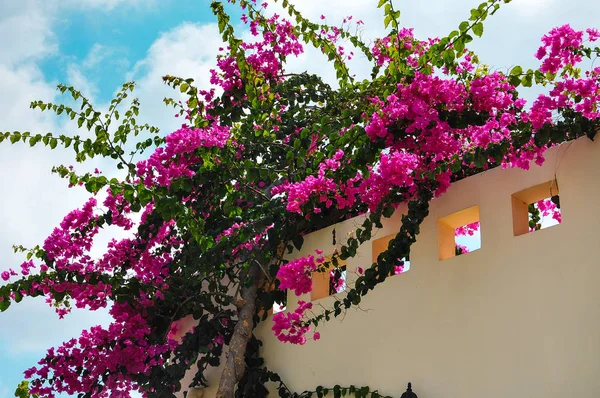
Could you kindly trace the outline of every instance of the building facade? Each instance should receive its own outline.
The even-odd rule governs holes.
[[[343,316],[319,326],[321,339],[299,346],[281,343],[272,335],[270,318],[258,326],[257,333],[264,343],[263,355],[269,368],[279,373],[291,389],[298,392],[321,385],[367,385],[383,394],[400,396],[409,381],[420,398],[507,398],[600,397],[600,216],[600,142],[580,139],[549,150],[543,167],[533,165],[529,171],[497,168],[457,182],[441,197],[432,201],[430,212],[411,251],[409,270],[389,278],[363,298],[359,309],[351,309]],[[358,267],[367,268],[399,229],[401,213],[406,209],[400,207],[394,216],[383,221],[383,228],[359,248],[357,256],[345,262],[349,285],[358,277]],[[362,217],[356,217],[306,236],[302,250],[292,256],[312,255],[317,248],[330,256],[334,251],[332,231],[336,231],[338,245],[362,223]],[[534,232],[528,232],[527,205],[556,194],[560,196],[561,224]],[[481,249],[466,254],[454,255],[454,228],[480,220]],[[335,298],[324,291],[314,296],[314,312],[331,307]],[[297,297],[289,291],[286,310],[294,310],[298,300],[311,301],[311,295]],[[215,379],[203,396],[212,396],[218,383]]]

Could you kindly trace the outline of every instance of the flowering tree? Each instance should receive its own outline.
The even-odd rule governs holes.
[[[184,120],[180,129],[162,136],[155,127],[137,123],[139,101],[127,99],[135,84],[126,83],[103,115],[73,87],[57,87],[81,105],[79,109],[53,103],[33,102],[31,107],[69,116],[85,132],[80,136],[0,132],[0,141],[72,147],[78,163],[98,156],[113,160],[122,177],[109,179],[99,172],[79,174],[73,167],[59,166],[53,170],[73,186],[83,186],[92,195],[82,208],[71,211],[42,244],[30,249],[16,247],[28,257],[19,271],[9,270],[0,275],[6,284],[0,288],[0,311],[25,298],[43,296],[62,318],[73,305],[93,311],[108,306],[114,321],[106,328],[97,326],[49,351],[39,364],[24,373],[30,384],[21,384],[20,393],[47,396],[62,392],[88,397],[128,396],[133,389],[148,397],[169,397],[179,390],[186,369],[198,367],[193,386],[206,386],[205,370],[222,366],[218,397],[264,397],[271,382],[282,397],[320,395],[327,391],[323,386],[300,394],[289,391],[278,375],[267,369],[258,352],[261,343],[253,334],[254,327],[267,319],[267,311],[285,299],[285,288],[298,295],[312,291],[312,272],[329,272],[331,265],[355,255],[358,248],[401,203],[409,203],[399,231],[382,254],[331,307],[309,317],[310,302],[300,302],[296,309],[274,315],[272,329],[279,340],[298,345],[320,337],[317,326],[360,304],[361,298],[403,267],[432,199],[443,194],[452,182],[497,166],[529,168],[532,161],[542,164],[544,151],[553,145],[585,135],[593,139],[599,123],[600,67],[582,73],[581,60],[600,54],[600,49],[587,46],[599,38],[598,30],[576,31],[567,25],[549,31],[535,56],[541,61],[540,69],[524,71],[519,65],[506,74],[486,68],[466,46],[483,32],[483,22],[509,0],[487,0],[471,11],[471,17],[446,37],[420,40],[399,24],[400,13],[389,0],[379,1],[388,34],[368,46],[350,32],[351,16],[342,28],[306,20],[288,0],[280,1],[292,21],[277,15],[267,16],[266,5],[244,0],[230,0],[244,10],[243,19],[255,39],[245,42],[238,37],[220,1],[211,2],[225,46],[211,74],[212,89],[200,90],[188,79],[165,75],[164,82],[187,96],[185,103],[167,100]],[[365,221],[330,260],[319,253],[287,262],[284,254],[301,248],[304,234],[366,212]],[[318,48],[328,57],[337,75],[338,89],[326,84],[318,75],[286,73],[286,60],[303,52],[304,44]],[[111,241],[98,259],[89,255],[95,238],[103,228],[130,231],[130,237]],[[372,62],[371,80],[356,81],[346,63],[355,50]],[[516,89],[541,84],[549,89],[528,108]],[[380,396],[368,387],[334,386],[332,393]],[[181,318],[193,317],[197,325],[180,340],[175,338]],[[554,207],[547,203],[537,211],[552,212]],[[474,225],[458,233],[468,234]]]

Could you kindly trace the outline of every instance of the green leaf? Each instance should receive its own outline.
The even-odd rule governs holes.
[[[510,76],[509,81],[513,86],[518,87],[521,83],[521,78],[520,80],[519,76]]]
[[[297,250],[299,250],[301,249],[304,242],[304,237],[298,234],[292,239],[292,242]]]
[[[382,215],[386,218],[390,218],[393,214],[395,210],[394,206],[390,205],[383,209]]]
[[[454,44],[454,49],[457,55],[458,53],[459,57],[463,53],[465,45],[464,38],[460,37]]]
[[[2,312],[6,311],[9,307],[11,303],[10,299],[5,297],[4,297],[2,301],[0,301],[0,312]]]
[[[29,387],[29,382],[27,381],[22,381],[18,386],[14,394],[15,397],[20,398],[30,398]],[[34,396],[30,396],[33,398],[37,398],[38,396],[36,393]]]
[[[54,298],[57,303],[62,302],[66,295],[66,292],[64,291],[60,292],[54,292],[53,294]]]
[[[521,81],[524,87],[532,87],[533,83],[533,73],[528,73],[522,77]]]
[[[472,26],[473,32],[476,36],[481,37],[483,33],[484,28],[482,22],[479,22]]]
[[[545,125],[541,128],[537,129],[537,130],[534,136],[534,141],[536,145],[541,146],[547,144],[550,138],[550,130],[549,126]]]
[[[450,168],[453,173],[457,173],[461,170],[462,166],[460,161],[455,161],[450,164]]]
[[[519,75],[523,73],[522,67],[517,65],[518,66],[513,67],[510,72],[509,74],[512,76]]]
[[[22,301],[23,297],[22,293],[20,291],[16,291],[15,293],[15,297],[14,299],[16,303],[18,303]]]
[[[536,84],[544,83],[545,77],[544,73],[538,70],[537,69],[534,73],[535,80]]]
[[[387,29],[392,20],[392,16],[390,15],[386,15],[384,19],[384,27]]]
[[[450,51],[445,51],[443,54],[443,61],[448,65],[453,63],[455,59],[455,54],[453,50],[448,50]]]
[[[152,199],[152,192],[146,189],[142,189],[138,190],[138,197],[142,206],[146,206]]]

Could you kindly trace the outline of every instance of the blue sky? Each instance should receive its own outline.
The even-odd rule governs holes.
[[[166,0],[160,2],[152,1],[145,4],[120,5],[110,9],[92,10],[83,8],[67,10],[60,15],[54,30],[60,51],[42,60],[39,65],[48,80],[67,81],[69,77],[69,65],[76,63],[86,70],[86,76],[98,89],[96,98],[103,102],[111,99],[115,88],[127,80],[128,74],[136,63],[144,58],[149,48],[161,33],[169,31],[186,22],[201,25],[215,22],[215,18],[208,7],[208,1],[182,0],[184,1]]]
[[[29,110],[29,102],[38,99],[60,101],[54,86],[60,82],[74,85],[102,109],[123,82],[134,78],[138,84],[137,95],[143,104],[139,120],[156,125],[166,133],[179,123],[162,104],[162,97],[176,95],[163,85],[160,77],[167,73],[196,79],[200,86],[208,87],[208,71],[213,65],[220,39],[207,0],[0,0],[0,93],[0,131],[18,130],[44,133],[48,131],[75,134],[75,127],[61,119]],[[71,152],[58,150],[50,152],[43,149],[1,144],[0,153],[0,271],[18,265],[21,259],[12,253],[11,245],[17,243],[32,247],[41,242],[68,211],[79,205],[86,197],[84,192],[67,189],[64,183],[49,173],[53,165],[71,163]],[[514,0],[486,23],[484,38],[471,47],[480,53],[480,59],[495,68],[507,70],[517,63],[530,68],[538,64],[533,57],[541,36],[553,26],[568,23],[579,29],[595,26],[600,10],[598,2],[586,0]],[[76,312],[60,322],[49,308],[40,300],[21,303],[0,316],[0,398],[10,397],[24,370],[37,362],[47,348],[78,334],[81,329],[97,324],[105,324],[110,320],[105,312],[91,313]],[[426,2],[399,0],[395,4],[402,12],[402,21],[407,26],[415,28],[416,35],[422,38],[442,35],[456,28],[478,2],[469,0],[431,0]],[[376,9],[377,0],[296,0],[295,4],[306,16],[316,19],[323,13],[333,23],[350,14],[365,22],[364,38],[369,39],[382,33],[381,11]],[[335,72],[316,51],[309,51],[289,66],[296,71],[320,72],[330,81]],[[370,70],[358,56],[351,66],[359,76],[366,76]],[[109,163],[91,162],[87,167],[101,166],[107,174],[114,173]],[[527,98],[533,98],[535,90]]]

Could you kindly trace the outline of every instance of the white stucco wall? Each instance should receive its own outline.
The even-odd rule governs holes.
[[[409,272],[389,278],[363,299],[360,310],[350,310],[342,320],[334,320],[319,327],[321,340],[300,346],[279,343],[271,333],[271,319],[260,325],[257,332],[264,342],[263,354],[269,367],[280,374],[293,390],[313,389],[317,385],[368,385],[386,394],[400,396],[409,380],[420,398],[504,398],[511,396],[534,398],[571,397],[600,397],[600,202],[600,143],[581,139],[548,151],[544,167],[532,166],[531,170],[497,169],[455,183],[444,196],[431,202],[431,209],[411,254]],[[513,234],[511,194],[553,179],[555,174],[559,185],[563,222],[558,226],[520,236]],[[479,251],[439,261],[437,223],[439,218],[475,205],[480,207],[482,246]],[[322,248],[329,255],[333,249],[331,235],[333,226],[306,236],[301,256]],[[349,279],[358,266],[367,267],[371,264],[372,244],[361,245],[358,256],[347,261]],[[398,232],[399,213],[386,221],[374,239]],[[361,222],[359,217],[335,226],[339,242]],[[290,291],[287,308],[293,310],[298,298]],[[314,303],[329,307],[334,300],[329,296]]]

